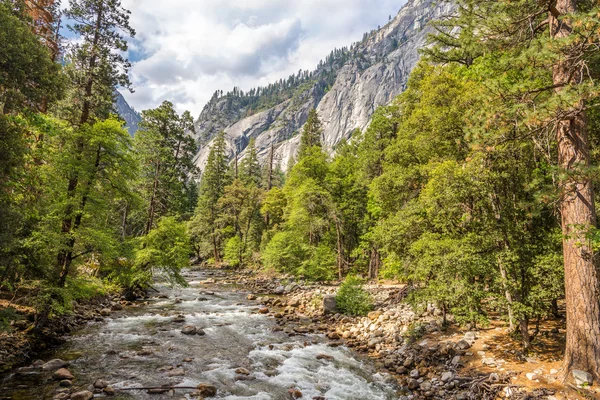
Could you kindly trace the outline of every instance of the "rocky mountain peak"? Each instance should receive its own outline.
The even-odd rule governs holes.
[[[255,138],[260,157],[266,158],[273,144],[276,149],[276,158],[284,169],[297,150],[299,143],[299,133],[311,109],[316,108],[323,123],[325,147],[332,153],[338,143],[349,138],[355,129],[365,129],[377,107],[387,104],[403,91],[411,71],[419,59],[418,49],[423,47],[430,30],[427,25],[428,21],[449,13],[452,7],[450,3],[433,0],[409,0],[396,16],[383,27],[365,34],[362,40],[347,47],[335,50],[311,72],[302,70],[296,75],[263,88],[254,89],[248,93],[243,93],[237,88],[226,94],[221,91],[217,92],[203,110],[195,124],[197,140],[200,146],[196,161],[200,169],[206,164],[211,141],[220,130],[224,131],[231,158],[237,153],[243,157],[243,153],[251,138]]]

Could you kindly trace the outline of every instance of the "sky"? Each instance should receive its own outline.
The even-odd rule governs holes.
[[[179,111],[189,110],[195,118],[216,90],[230,91],[235,85],[245,91],[257,86],[264,85],[302,70],[312,70],[333,48],[347,46],[362,38],[363,33],[386,24],[390,15],[394,17],[406,0],[122,0],[123,6],[132,12],[130,23],[137,33],[129,45],[129,58],[134,63],[130,71],[135,93],[121,91],[129,104],[139,111],[155,107],[165,100],[173,102]]]

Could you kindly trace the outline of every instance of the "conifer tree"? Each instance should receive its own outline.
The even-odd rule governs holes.
[[[596,2],[577,0],[561,0],[546,2],[504,1],[460,1],[462,18],[476,21],[473,35],[488,53],[482,57],[480,76],[501,95],[497,99],[499,106],[489,111],[488,118],[496,124],[500,120],[537,143],[552,143],[556,148],[555,162],[561,172],[558,181],[560,211],[562,228],[567,320],[567,338],[562,377],[569,379],[572,369],[585,370],[600,380],[600,298],[600,282],[591,239],[597,223],[592,180],[589,171],[591,164],[587,116],[589,107],[600,92],[599,82],[587,73],[597,57],[600,44],[598,6]],[[468,41],[462,43],[466,53],[473,41],[467,34]],[[440,40],[441,50],[446,45]]]
[[[221,247],[221,233],[217,223],[221,215],[221,211],[218,203],[225,192],[225,188],[232,182],[228,161],[227,151],[225,139],[225,132],[221,132],[216,138],[213,143],[204,169],[201,176],[198,205],[194,218],[190,223],[191,231],[197,246],[199,242],[208,240],[214,262],[218,265],[221,259],[220,255]]]
[[[298,156],[300,158],[306,155],[307,151],[312,147],[322,147],[322,141],[321,141],[323,133],[322,129],[322,125],[317,113],[316,109],[312,108],[309,112],[307,121],[304,126],[303,131],[301,135],[300,146]]]
[[[245,185],[258,187],[261,183],[261,169],[259,161],[254,138],[251,138],[246,151],[246,156],[242,159],[240,167],[240,178]]]

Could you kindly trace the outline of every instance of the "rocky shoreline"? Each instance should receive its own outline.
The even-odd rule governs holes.
[[[0,373],[4,373],[13,369],[30,364],[37,358],[42,356],[45,352],[65,342],[69,334],[90,321],[100,321],[113,311],[122,310],[125,305],[135,305],[119,297],[107,295],[79,302],[74,307],[74,312],[64,316],[53,318],[41,332],[33,334],[32,330],[34,318],[33,312],[21,314],[22,319],[12,322],[12,332],[0,332]]]
[[[201,283],[209,287],[213,285],[228,285],[245,296],[257,305],[257,312],[272,317],[276,323],[273,329],[291,336],[322,334],[328,338],[328,344],[333,347],[346,346],[373,360],[378,370],[387,374],[400,389],[400,400],[435,399],[468,400],[473,399],[544,399],[553,400],[598,398],[597,387],[586,385],[586,375],[580,376],[580,388],[562,386],[557,382],[558,370],[549,368],[554,364],[542,364],[532,360],[525,363],[528,369],[518,369],[492,351],[496,346],[482,330],[443,329],[441,311],[431,306],[417,312],[409,305],[402,301],[405,293],[401,285],[371,285],[366,287],[373,297],[376,308],[365,317],[352,317],[338,313],[335,307],[336,284],[316,284],[287,277],[264,276],[250,271],[227,272],[220,270],[206,273],[210,277]],[[77,305],[76,312],[67,318],[55,319],[42,337],[27,336],[27,324],[16,328],[21,330],[11,335],[4,335],[0,343],[0,366],[5,371],[21,365],[31,365],[14,370],[18,375],[44,371],[60,386],[54,399],[91,399],[97,392],[109,397],[115,392],[105,381],[97,380],[87,388],[73,384],[75,379],[68,369],[68,364],[61,360],[32,361],[46,350],[63,342],[70,332],[90,321],[100,321],[114,311],[121,311],[125,307],[144,307],[145,299],[133,303],[121,297],[108,296]],[[180,332],[185,335],[203,335],[203,330],[186,331],[185,325]],[[168,388],[149,388],[148,393],[164,393]],[[212,392],[205,391],[201,394],[198,390],[194,394],[209,398]],[[289,393],[295,399],[302,393]]]
[[[402,302],[404,287],[397,285],[373,285],[365,287],[375,299],[375,310],[364,317],[351,317],[336,312],[334,296],[337,290],[337,284],[319,285],[295,280],[289,277],[272,279],[248,272],[238,274],[233,282],[249,293],[247,298],[263,305],[259,312],[270,315],[277,320],[277,328],[292,336],[313,333],[323,333],[328,337],[332,346],[345,345],[373,359],[380,370],[393,376],[402,390],[402,400],[425,399],[496,399],[500,398],[564,400],[600,397],[600,393],[585,373],[575,375],[578,387],[561,386],[558,380],[558,369],[547,370],[535,360],[529,359],[532,371],[512,370],[506,360],[495,356],[477,331],[462,331],[455,329],[449,332],[442,327],[442,312],[431,305],[417,314],[409,304]],[[482,369],[469,368],[477,358]]]

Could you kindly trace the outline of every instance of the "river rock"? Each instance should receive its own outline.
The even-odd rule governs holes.
[[[260,308],[258,312],[261,314],[267,314],[269,313],[269,309],[265,307],[261,308]]]
[[[59,384],[62,387],[71,387],[72,385],[72,381],[70,380],[65,379],[60,381]]]
[[[197,386],[197,390],[202,397],[212,397],[216,396],[217,392],[217,390],[216,386],[209,384],[200,384]]]
[[[593,382],[593,377],[590,373],[580,370],[573,370],[572,373],[573,377],[575,381],[578,386],[591,386]]]
[[[107,308],[104,308],[100,310],[100,314],[103,316],[110,316],[111,312],[111,309]]]
[[[108,396],[114,396],[115,394],[115,389],[109,386],[104,388],[103,387],[103,392]]]
[[[334,357],[326,354],[320,354],[316,356],[316,359],[321,360],[331,361],[334,360]]]
[[[81,391],[71,395],[70,399],[73,400],[89,400],[93,399],[94,396],[92,392],[88,391]]]
[[[408,383],[408,387],[410,390],[414,390],[418,388],[419,386],[419,382],[415,379],[413,379],[411,378]]]
[[[460,350],[466,350],[472,347],[472,344],[469,342],[463,339],[464,340],[460,340],[456,345],[456,348]]]
[[[197,328],[196,333],[196,335],[200,336],[204,336],[206,334],[204,330],[199,328]]]
[[[69,393],[63,392],[59,393],[58,392],[55,396],[54,394],[53,400],[64,400],[69,399]]]
[[[278,286],[273,290],[273,294],[278,295],[283,295],[285,292],[285,287],[283,286]]]
[[[336,300],[335,296],[331,295],[329,295],[323,297],[323,309],[324,313],[329,314],[333,314],[337,313],[337,309]]]
[[[444,373],[443,373],[441,377],[441,381],[445,383],[453,379],[454,375],[453,372],[449,371],[448,371]]]
[[[60,380],[58,381],[65,380],[70,380],[74,379],[74,377],[68,369],[64,368],[60,368],[52,374],[52,378],[55,380]]]
[[[53,359],[43,364],[42,367],[43,370],[59,370],[57,369],[68,367],[69,363],[63,360],[59,359]]]
[[[247,376],[250,375],[250,371],[244,368],[237,368],[235,371],[236,374],[245,375]]]
[[[368,313],[368,318],[372,321],[374,321],[378,319],[383,313],[382,311],[378,310],[374,311],[372,311]]]
[[[415,368],[416,369],[413,369],[410,373],[410,377],[414,379],[418,379],[420,375],[419,370]]]
[[[185,326],[181,331],[182,334],[187,335],[195,335],[197,332],[197,328],[193,326]]]
[[[94,388],[98,389],[102,389],[108,386],[108,382],[102,379],[98,379],[93,383]]]
[[[119,303],[114,303],[113,305],[112,303],[111,309],[114,311],[119,311],[123,310],[123,306]]]
[[[292,399],[298,399],[303,397],[303,396],[302,392],[297,389],[289,389],[288,392],[290,395]]]
[[[247,300],[255,300],[257,299],[256,295],[252,294],[250,294],[247,296]]]
[[[185,370],[182,368],[175,368],[167,373],[167,376],[170,377],[185,376]]]

